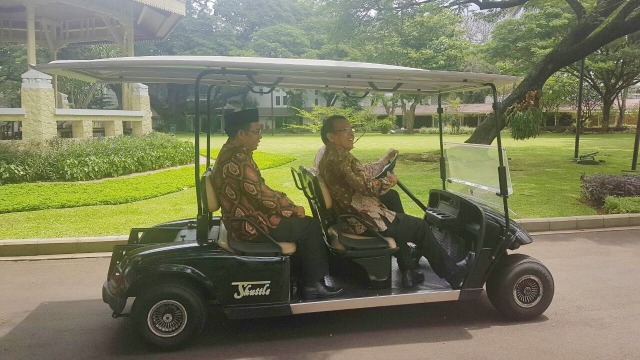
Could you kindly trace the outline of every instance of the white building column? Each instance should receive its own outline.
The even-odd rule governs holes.
[[[104,121],[105,137],[107,137],[118,136],[123,135],[123,122],[120,120],[115,120],[111,121]]]
[[[72,121],[72,138],[89,138],[93,137],[93,120],[82,120],[80,121]]]
[[[133,84],[133,94],[131,98],[132,106],[132,110],[142,111],[144,113],[142,121],[132,121],[132,130],[133,134],[140,135],[147,134],[152,132],[152,113],[150,105],[150,100],[148,92],[148,86],[139,83],[137,84]]]
[[[54,117],[55,111],[55,96],[51,81],[53,77],[35,70],[30,70],[22,74],[22,83],[21,94],[22,106],[25,110],[25,116],[22,127],[23,135],[23,140],[33,140],[40,141],[50,139],[57,136],[57,125]]]

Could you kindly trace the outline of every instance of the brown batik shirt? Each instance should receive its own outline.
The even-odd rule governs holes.
[[[240,241],[253,241],[260,232],[247,221],[229,221],[235,217],[248,217],[261,227],[267,234],[280,223],[281,218],[295,215],[296,206],[284,193],[273,190],[266,185],[258,167],[252,157],[252,153],[242,146],[235,144],[229,140],[222,147],[216,160],[213,171],[212,182],[221,207],[222,219],[226,227]]]
[[[388,229],[384,219],[391,222],[395,219],[395,212],[389,210],[379,201],[378,197],[383,194],[397,183],[389,177],[378,179],[372,177],[361,163],[348,151],[329,143],[319,165],[319,174],[327,186],[334,204],[334,208],[337,215],[350,213],[360,215],[367,224],[377,231],[383,231]],[[361,234],[367,229],[356,221],[350,220],[354,233]]]

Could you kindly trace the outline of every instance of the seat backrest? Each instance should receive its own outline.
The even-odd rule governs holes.
[[[296,243],[287,242],[269,243],[245,243],[234,240],[232,234],[228,232],[223,221],[219,220],[219,225],[218,238],[213,240],[217,245],[228,252],[254,256],[267,256],[290,255],[294,254],[296,250]],[[213,172],[211,167],[203,175],[201,179],[201,201],[204,207],[204,211],[207,215],[202,217],[206,223],[205,231],[209,232],[209,224],[211,224],[211,218],[209,214],[220,209],[220,204],[217,197],[212,180]],[[234,221],[234,217],[229,220]]]
[[[302,175],[302,185],[305,189],[305,193],[311,205],[314,216],[320,220],[324,230],[326,230],[335,223],[335,219],[332,209],[332,199],[328,189],[322,180],[315,172],[313,169],[307,167],[301,166],[300,171]]]
[[[218,200],[213,186],[212,177],[213,173],[212,169],[208,169],[203,175],[201,181],[201,199],[206,213],[211,213],[216,211],[220,208],[220,204]]]
[[[315,216],[320,220],[324,237],[326,242],[330,248],[343,251],[358,250],[371,250],[376,251],[380,249],[394,249],[397,247],[394,238],[384,238],[379,235],[375,237],[350,234],[338,231],[337,219],[332,208],[333,202],[328,188],[320,176],[315,173],[312,169],[300,166],[300,170],[303,186],[305,189],[305,195],[308,195],[310,203]]]

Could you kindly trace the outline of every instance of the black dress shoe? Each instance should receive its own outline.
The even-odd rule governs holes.
[[[414,269],[413,269],[402,272],[402,286],[405,288],[412,288],[416,286],[418,284],[424,281],[425,277],[424,274]]]
[[[403,289],[404,288],[411,288],[415,287],[414,275],[413,271],[409,270],[407,270],[402,272],[401,280]]]
[[[424,274],[414,269],[413,270],[409,270],[412,272],[413,280],[415,284],[422,283],[425,279],[425,278]]]
[[[446,278],[448,282],[449,282],[453,289],[459,289],[462,285],[465,279],[469,272],[471,266],[475,257],[475,252],[469,252],[466,257],[462,260],[456,263],[450,273]]]
[[[326,275],[323,279],[322,281],[325,287],[330,291],[334,292],[338,292],[342,290],[342,289],[337,283],[335,279],[329,275]]]
[[[305,285],[303,288],[303,295],[305,299],[313,299],[329,297],[335,296],[339,294],[343,289],[337,285],[333,285],[329,286],[325,285],[325,281],[324,279],[321,281],[310,284]]]
[[[412,261],[412,267],[415,269],[419,268],[420,266],[419,262],[422,257],[422,255],[418,248],[413,244],[409,243],[411,244],[408,244],[410,249],[410,257]]]

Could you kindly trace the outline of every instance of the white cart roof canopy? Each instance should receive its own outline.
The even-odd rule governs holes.
[[[229,86],[250,86],[255,90],[267,91],[272,87],[282,88],[348,91],[366,91],[416,93],[435,93],[476,89],[490,83],[499,86],[515,84],[520,79],[513,76],[461,72],[435,71],[388,65],[356,62],[298,59],[212,56],[155,56],[151,57],[130,57],[88,60],[60,60],[34,67],[38,70],[50,74],[60,75],[92,82],[113,83],[131,82],[138,83],[179,83],[192,84],[199,75],[207,70],[211,72],[202,77],[202,83]]]

